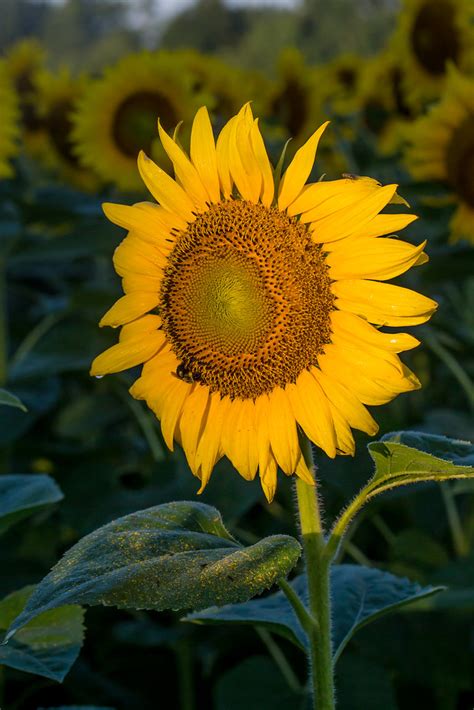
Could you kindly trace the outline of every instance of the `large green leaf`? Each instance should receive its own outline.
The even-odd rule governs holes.
[[[23,671],[39,675],[61,682],[77,658],[83,641],[84,633],[83,621],[84,613],[80,606],[65,606],[58,609],[51,610],[37,616],[18,631],[15,638],[0,646],[0,665],[4,665]],[[34,590],[33,585],[10,594],[0,602],[0,632],[2,636],[10,624],[21,612]]]
[[[334,654],[337,659],[348,642],[357,631],[371,621],[399,608],[442,591],[444,587],[423,587],[408,580],[377,569],[350,564],[333,566],[331,570],[331,586]],[[219,609],[209,609],[186,616],[186,620],[201,623],[219,624],[223,623],[265,626],[270,631],[278,633],[294,643],[302,649],[306,649],[307,643],[306,636],[286,596],[281,591],[267,597],[239,604],[232,604]],[[292,587],[307,608],[308,606],[308,595],[305,575],[300,575],[291,582]]]
[[[46,506],[63,499],[63,494],[53,479],[47,475],[33,474],[0,475],[0,533],[4,531],[14,523]]]
[[[17,396],[10,392],[4,389],[0,389],[0,405],[5,405],[11,407],[18,408],[24,412],[28,411],[26,407],[23,403]]]
[[[452,440],[445,437],[417,432],[398,432],[385,435],[379,442],[373,442],[368,445],[369,452],[376,465],[375,473],[365,489],[367,499],[398,486],[427,481],[443,481],[451,479],[474,479],[474,445],[468,442]]]
[[[300,545],[294,538],[283,535],[268,537],[245,549],[227,532],[217,509],[201,503],[183,501],[164,504],[131,514],[110,523],[88,535],[71,548],[38,586],[24,610],[11,626],[9,637],[33,618],[47,610],[67,604],[112,605],[121,608],[146,609],[196,609],[246,600],[268,588],[293,568],[300,554]]]

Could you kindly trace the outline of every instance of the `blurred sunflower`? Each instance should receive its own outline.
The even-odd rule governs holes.
[[[27,148],[30,136],[40,129],[41,123],[38,114],[38,88],[37,83],[39,75],[44,68],[46,52],[37,40],[27,39],[19,42],[10,49],[5,58],[7,71],[18,94],[21,114],[21,120],[23,131],[23,137]]]
[[[68,69],[64,68],[55,75],[45,70],[40,73],[37,79],[38,97],[38,111],[41,127],[30,140],[29,147],[30,153],[46,168],[56,174],[62,179],[81,189],[93,189],[97,187],[98,179],[92,173],[81,166],[75,153],[72,137],[72,115],[75,105],[83,94],[87,85],[86,77],[73,77]]]
[[[0,178],[11,176],[12,171],[8,161],[18,150],[18,145],[17,140],[19,129],[18,131],[19,111],[17,97],[10,79],[4,62],[0,62],[0,105],[2,108],[2,119],[0,122]]]
[[[457,206],[450,224],[452,236],[454,240],[464,237],[474,243],[474,79],[465,77],[451,67],[442,100],[431,108],[429,113],[416,121],[407,134],[410,143],[407,149],[406,158],[407,167],[415,179],[443,181],[450,187]]]
[[[326,79],[322,84],[325,90],[324,101],[325,111],[329,110],[331,114],[345,114],[353,112],[357,109],[357,105],[356,100],[358,93],[359,86],[365,65],[366,59],[351,53],[345,53],[336,57],[324,65],[321,66],[322,74]]]
[[[395,153],[401,147],[406,129],[413,121],[413,111],[406,99],[403,87],[403,75],[399,62],[392,52],[386,51],[367,61],[359,81],[359,85],[356,100],[358,107],[359,120],[363,128],[373,135],[377,142],[378,149],[382,155]]]
[[[200,97],[192,92],[192,83],[190,75],[183,71],[170,54],[142,52],[125,58],[105,72],[103,77],[89,85],[77,105],[77,111],[73,119],[74,124],[73,135],[79,157],[84,166],[91,169],[104,181],[114,183],[122,190],[138,190],[142,188],[136,169],[136,159],[140,148],[144,148],[158,158],[165,157],[156,139],[156,116],[161,115],[164,126],[168,129],[175,128],[182,117],[187,118],[193,115],[200,102]]]
[[[185,70],[192,76],[194,89],[211,109],[213,118],[216,125],[221,126],[239,110],[245,100],[250,97],[256,110],[260,108],[269,89],[269,83],[261,74],[232,66],[213,56],[205,55],[193,50],[185,50],[172,53],[174,61],[184,64]]]
[[[463,71],[472,71],[474,67],[474,31],[473,22],[474,6],[471,0],[405,0],[399,21],[399,25],[392,41],[393,48],[399,58],[403,73],[403,80],[408,99],[412,106],[418,110],[428,101],[438,98],[446,77],[447,66],[450,62]]]
[[[175,438],[182,445],[192,472],[200,479],[203,490],[218,459],[226,455],[244,478],[253,479],[258,471],[268,501],[276,490],[277,468],[313,482],[298,441],[298,427],[330,456],[355,452],[351,426],[374,435],[378,427],[363,404],[383,404],[398,394],[420,387],[417,379],[395,354],[415,347],[419,341],[405,333],[384,333],[371,325],[409,326],[427,321],[437,306],[434,301],[405,288],[382,283],[425,261],[424,246],[380,237],[406,227],[416,217],[406,214],[378,214],[396,195],[396,184],[383,187],[369,178],[322,181],[307,185],[324,123],[298,151],[277,186],[259,128],[248,103],[223,127],[216,144],[206,108],[201,108],[194,117],[189,155],[159,126],[161,141],[175,168],[175,181],[141,151],[137,166],[146,185],[160,205],[146,202],[131,206],[104,204],[107,217],[130,232],[114,253],[114,263],[126,293],[104,316],[100,325],[121,326],[120,342],[98,356],[92,364],[91,375],[102,376],[144,363],[142,373],[130,390],[135,399],[144,399],[160,420],[164,439],[171,449]]]
[[[290,150],[302,145],[312,126],[323,120],[321,85],[319,81],[319,74],[306,65],[304,58],[301,52],[295,48],[288,48],[279,55],[277,67],[277,75],[273,88],[267,96],[267,104],[265,108],[265,116],[270,126],[282,132],[282,137],[286,138],[291,137]]]

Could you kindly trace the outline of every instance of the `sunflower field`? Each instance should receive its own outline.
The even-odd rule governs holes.
[[[0,710],[474,710],[474,0],[308,0],[227,3],[222,0],[158,3],[141,0],[4,0],[0,49]]]

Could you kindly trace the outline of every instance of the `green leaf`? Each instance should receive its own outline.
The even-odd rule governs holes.
[[[51,610],[39,615],[24,626],[11,641],[0,646],[0,664],[23,671],[46,677],[61,682],[77,658],[84,639],[84,629],[83,625],[84,611],[78,606],[65,606],[58,609]],[[22,610],[34,591],[34,587],[30,586],[12,593],[0,601],[0,632],[4,632],[15,618]]]
[[[346,653],[338,665],[337,680],[337,686],[338,710],[354,710],[354,708],[363,708],[363,710],[399,710],[392,679],[387,671],[383,666],[376,662],[352,653]]]
[[[63,494],[53,479],[47,475],[33,474],[0,475],[0,534],[13,524],[45,507],[59,501],[63,498]]]
[[[262,656],[255,656],[247,659],[241,664],[224,674],[217,683],[215,695],[215,710],[289,710],[300,710],[306,707],[306,696],[289,687],[276,666],[269,658]]]
[[[368,444],[369,452],[376,465],[375,473],[364,490],[366,500],[398,486],[427,481],[443,481],[451,479],[474,479],[474,445],[467,442],[452,440],[445,437],[415,432],[399,432],[385,435],[380,441]]]
[[[410,581],[380,570],[356,565],[336,565],[331,568],[331,584],[334,656],[337,660],[347,643],[357,631],[371,621],[411,603],[443,591],[444,587],[423,587]],[[267,597],[240,604],[229,605],[218,610],[210,609],[188,615],[185,620],[200,623],[218,624],[222,623],[256,625],[262,626],[288,639],[303,650],[307,648],[306,636],[285,594],[281,591]],[[306,576],[301,574],[290,583],[307,608],[308,598]]]
[[[67,604],[108,605],[130,609],[196,609],[246,600],[268,588],[293,568],[300,554],[300,545],[294,538],[283,535],[268,537],[245,549],[226,530],[216,509],[201,503],[183,501],[160,505],[122,517],[89,534],[70,549],[38,586],[24,610],[12,625],[8,637],[44,611]]]
[[[8,391],[4,389],[0,389],[0,405],[5,405],[11,407],[17,408],[25,412],[27,411],[27,407],[23,403],[17,396]]]

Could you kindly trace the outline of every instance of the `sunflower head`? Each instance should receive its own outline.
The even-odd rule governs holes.
[[[331,457],[355,451],[351,427],[374,434],[378,427],[364,405],[381,404],[420,385],[396,354],[417,346],[418,340],[405,333],[385,333],[372,325],[409,326],[426,321],[437,306],[433,301],[405,288],[383,282],[426,260],[423,247],[382,237],[408,225],[415,217],[405,214],[379,214],[396,196],[396,185],[383,186],[367,177],[308,183],[319,141],[327,124],[323,124],[299,149],[277,185],[256,118],[247,103],[221,130],[216,143],[206,108],[199,109],[193,121],[189,155],[159,126],[160,140],[174,167],[175,180],[141,152],[138,159],[139,173],[158,204],[145,202],[132,206],[104,205],[106,216],[130,232],[114,253],[115,268],[122,277],[125,294],[105,315],[100,324],[121,328],[120,342],[94,359],[91,373],[98,377],[143,363],[142,373],[130,390],[134,397],[145,400],[160,420],[164,439],[171,449],[175,439],[182,445],[192,471],[205,487],[216,462],[225,455],[246,480],[258,476],[269,501],[275,493],[278,467],[289,476],[294,473],[310,483],[313,479],[302,454],[298,436],[304,434]]]
[[[408,169],[415,178],[424,181],[440,181],[448,187],[456,201],[456,207],[451,223],[451,233],[454,240],[464,237],[474,243],[474,80],[461,74],[451,66],[448,76],[443,98],[437,104],[433,105],[429,113],[416,121],[406,136],[409,141],[405,156]]]
[[[22,125],[26,135],[30,134],[40,129],[41,123],[37,110],[38,86],[38,77],[44,67],[46,55],[45,51],[38,41],[33,39],[26,39],[15,44],[8,52],[5,59],[8,73],[19,97]]]
[[[73,119],[74,125],[73,136],[81,163],[99,176],[103,181],[112,183],[124,190],[141,190],[142,184],[136,170],[137,153],[142,149],[165,161],[166,155],[156,139],[156,118],[158,114],[167,130],[175,128],[180,121],[191,117],[199,104],[201,98],[193,91],[191,78],[174,59],[170,53],[155,53],[143,52],[135,55],[130,55],[106,71],[103,77],[89,84],[79,102]]]
[[[403,84],[412,108],[418,110],[427,102],[438,97],[445,81],[448,66],[452,65],[463,71],[469,72],[474,69],[474,39],[473,10],[471,0],[405,0],[397,29],[392,40],[392,47],[399,59],[403,72]]]

